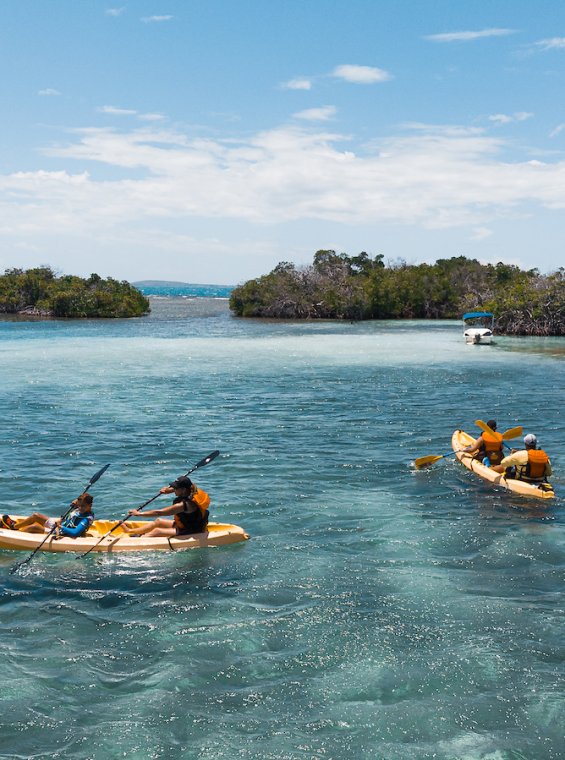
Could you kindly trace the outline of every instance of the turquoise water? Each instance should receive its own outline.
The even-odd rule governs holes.
[[[119,556],[40,555],[15,574],[8,573],[22,554],[0,550],[3,709],[0,736],[0,758],[243,758],[248,759],[341,758],[533,760],[564,757],[565,693],[564,583],[565,579],[563,421],[565,340],[501,339],[492,347],[466,346],[456,322],[279,323],[235,320],[222,299],[156,298],[149,318],[112,321],[0,321],[0,409],[4,432],[0,440],[0,496],[3,512],[61,514],[102,464],[112,465],[92,490],[98,517],[120,517],[215,448],[223,453],[194,479],[212,495],[212,518],[242,525],[253,537],[242,545],[183,553]],[[418,455],[449,453],[453,428],[474,429],[474,419],[496,417],[502,430],[520,424],[539,435],[555,466],[554,486],[560,497],[549,509],[485,485],[449,457],[418,473],[410,464]]]
[[[197,297],[216,298],[228,298],[233,289],[233,286],[218,285],[182,284],[175,286],[165,284],[141,285],[137,285],[138,289],[146,296],[159,297],[168,297],[175,296],[191,298]]]

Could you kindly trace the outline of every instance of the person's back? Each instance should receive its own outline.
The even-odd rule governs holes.
[[[492,430],[492,434],[487,431],[483,431],[481,438],[482,438],[482,450],[484,453],[483,462],[488,465],[495,465],[500,463],[503,458],[503,438],[502,434],[496,431],[496,423],[493,419],[487,423]]]
[[[485,464],[486,466],[497,465],[502,461],[503,455],[503,437],[501,433],[496,432],[497,424],[496,420],[492,419],[487,422],[488,427],[492,430],[492,433],[484,431],[478,439],[472,444],[463,449],[473,454],[474,457]]]
[[[533,448],[526,448],[527,456],[527,461],[524,467],[520,467],[521,471],[517,478],[533,482],[539,482],[545,480],[551,473],[551,466],[549,458],[546,452],[542,449],[535,448],[535,444]]]
[[[521,450],[513,450],[508,456],[503,458],[499,465],[494,467],[496,471],[505,473],[506,477],[510,477],[532,483],[543,483],[552,473],[552,468],[550,459],[546,452],[542,449],[537,447],[537,437],[533,434],[528,434],[523,438],[525,448]]]

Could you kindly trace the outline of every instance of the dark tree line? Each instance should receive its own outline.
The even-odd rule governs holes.
[[[271,273],[238,286],[231,294],[230,307],[236,316],[296,319],[458,319],[464,312],[480,309],[495,313],[498,332],[519,335],[565,335],[565,269],[560,269],[551,275],[541,275],[537,269],[525,271],[516,266],[502,263],[485,265],[462,256],[439,260],[434,264],[407,265],[404,261],[385,266],[382,254],[371,258],[365,251],[354,257],[330,250],[320,250],[315,254],[312,265],[301,267],[282,261]]]
[[[43,266],[27,270],[17,269],[8,269],[0,278],[0,313],[21,314],[50,317],[95,318],[128,317],[140,316],[149,312],[149,302],[138,289],[125,281],[120,282],[111,278],[103,279],[95,273],[86,279],[71,275],[56,276],[51,267]]]

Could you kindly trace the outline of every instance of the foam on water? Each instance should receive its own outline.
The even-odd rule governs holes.
[[[242,524],[253,538],[245,544],[193,552],[128,556],[39,555],[14,576],[7,572],[21,555],[0,551],[4,701],[0,756],[87,758],[342,758],[540,760],[563,757],[564,705],[563,583],[565,576],[562,499],[549,509],[489,487],[449,458],[419,473],[409,463],[425,453],[449,453],[452,429],[494,416],[502,429],[520,424],[538,433],[554,462],[556,490],[565,493],[560,453],[565,447],[562,416],[563,358],[557,343],[499,338],[496,347],[466,346],[456,323],[279,323],[231,319],[226,303],[204,299],[162,299],[147,319],[91,322],[0,322],[0,409],[5,428],[0,444],[1,511],[61,513],[103,463],[112,467],[92,489],[100,517],[122,516],[216,447],[222,456],[194,478],[212,495],[212,519]]]

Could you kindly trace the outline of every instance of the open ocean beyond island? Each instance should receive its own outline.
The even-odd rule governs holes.
[[[0,758],[170,758],[282,760],[300,758],[414,760],[543,760],[564,757],[565,432],[563,414],[565,339],[498,338],[494,346],[466,346],[457,322],[274,322],[231,318],[225,298],[153,298],[150,316],[131,320],[0,320],[0,496],[2,512],[60,514],[101,466],[112,466],[92,488],[97,517],[121,517],[217,447],[222,456],[193,476],[212,496],[211,520],[238,523],[251,534],[251,541],[227,547],[166,554],[87,556],[39,554],[21,570],[8,574],[21,553],[0,551],[2,678]],[[553,460],[557,498],[549,508],[487,486],[449,457],[420,472],[410,465],[417,456],[449,453],[452,430],[495,416],[502,430],[521,424],[537,434]]]

